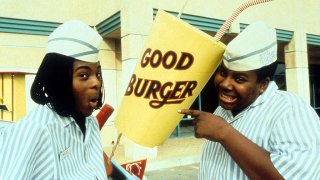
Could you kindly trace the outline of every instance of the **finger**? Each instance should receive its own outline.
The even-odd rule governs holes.
[[[197,138],[201,138],[200,134],[197,132],[197,126],[195,124],[194,129],[194,136]]]
[[[196,132],[195,131],[194,135],[196,138],[200,138],[198,133]]]
[[[178,113],[182,114],[189,115],[189,110],[187,109],[180,109],[179,108]]]
[[[194,133],[194,136],[197,138],[202,138],[202,137],[199,133],[198,134],[196,130]]]
[[[203,134],[202,136],[201,133],[195,132],[194,134],[196,138],[204,138]]]
[[[199,112],[200,111],[196,110],[188,109],[190,110],[186,109],[180,109],[182,110],[178,110],[178,113],[187,115],[191,115],[193,117],[197,117],[199,113]]]
[[[197,129],[196,125],[194,125],[194,135],[197,139],[198,136]]]

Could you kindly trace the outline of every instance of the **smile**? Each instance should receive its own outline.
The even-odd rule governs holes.
[[[220,93],[220,101],[227,103],[232,103],[236,101],[238,99],[234,97],[223,93]]]

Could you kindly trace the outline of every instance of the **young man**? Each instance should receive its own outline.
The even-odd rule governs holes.
[[[47,52],[39,68],[31,89],[31,98],[40,105],[19,121],[5,129],[0,135],[0,179],[102,179],[106,179],[106,172],[103,160],[103,154],[98,124],[95,117],[91,115],[94,110],[100,108],[102,104],[103,94],[103,85],[101,73],[101,67],[98,58],[98,52],[102,39],[100,35],[90,27],[82,22],[77,20],[73,20],[65,23],[58,27],[49,37],[47,48]]]
[[[195,137],[206,139],[200,165],[199,178],[208,180],[217,179],[303,179],[320,179],[320,124],[319,117],[310,105],[306,103],[303,99],[288,92],[279,91],[277,85],[272,80],[276,67],[277,42],[275,30],[260,22],[249,26],[233,40],[229,43],[224,54],[223,61],[215,75],[214,82],[218,92],[219,106],[213,114],[194,110],[179,110],[178,112],[195,117]]]

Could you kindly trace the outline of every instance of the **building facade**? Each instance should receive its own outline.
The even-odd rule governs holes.
[[[2,0],[0,8],[0,96],[3,100],[0,104],[6,104],[9,111],[1,110],[0,119],[16,121],[32,109],[35,105],[30,98],[29,92],[34,76],[44,56],[48,35],[59,25],[67,20],[78,19],[83,21],[95,28],[104,39],[99,56],[103,71],[104,84],[106,95],[106,103],[111,104],[116,110],[101,133],[104,141],[105,146],[111,145],[116,139],[116,130],[113,126],[113,120],[129,80],[139,58],[142,49],[158,10],[164,10],[175,15],[182,11],[181,19],[201,30],[213,36],[235,9],[245,2],[244,0],[232,0],[228,1],[214,0],[97,0],[90,1],[82,0],[50,0],[46,1],[38,0],[29,1],[17,0]],[[320,1],[316,0],[301,1],[297,0],[278,0],[252,6],[242,12],[236,19],[221,40],[225,45],[229,42],[249,24],[256,21],[263,21],[276,28],[278,41],[278,59],[279,65],[275,77],[281,89],[293,92],[305,98],[319,112],[320,103],[319,99],[320,93],[320,62]],[[215,102],[210,102],[209,98],[202,98],[196,108],[202,107],[202,110],[212,111],[216,105]],[[202,92],[202,97],[212,97],[214,89],[209,82]],[[130,146],[131,154],[141,154],[141,147],[135,146]],[[146,149],[147,153],[156,155],[156,149]],[[136,160],[141,157],[131,157]]]

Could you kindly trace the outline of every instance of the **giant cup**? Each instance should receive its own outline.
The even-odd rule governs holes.
[[[177,109],[189,108],[203,88],[220,63],[225,49],[225,45],[207,34],[199,30],[185,22],[163,11],[159,11],[156,17],[150,32],[125,92],[115,120],[115,124],[117,131],[136,143],[143,146],[150,147],[158,146],[166,140],[174,130],[181,119],[183,115],[177,113]]]

